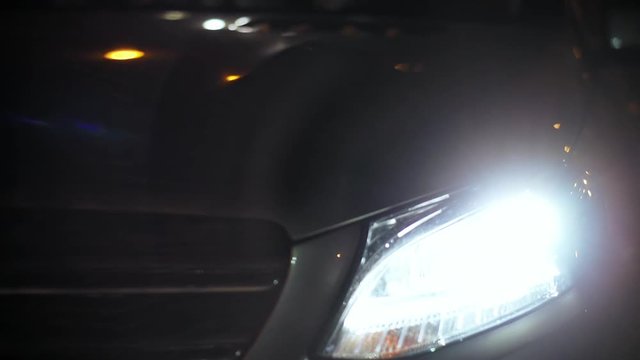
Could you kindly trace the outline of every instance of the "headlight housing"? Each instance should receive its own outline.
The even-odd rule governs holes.
[[[548,200],[529,191],[489,202],[461,193],[442,196],[390,215],[371,223],[361,263],[348,293],[338,321],[323,351],[323,355],[338,358],[386,358],[426,351],[431,351],[514,318],[542,304],[568,288],[570,279],[563,259],[568,248],[562,242],[564,230],[561,211]]]

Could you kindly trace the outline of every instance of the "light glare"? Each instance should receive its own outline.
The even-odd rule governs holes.
[[[555,261],[560,237],[559,215],[553,206],[527,192],[521,195],[501,201],[461,219],[435,232],[422,233],[418,230],[410,232],[406,244],[391,252],[373,265],[352,295],[342,320],[342,328],[333,336],[338,338],[330,354],[339,358],[382,358],[405,353],[417,349],[434,350],[452,341],[487,328],[537,306],[558,294],[557,279],[561,275]]]
[[[615,49],[619,49],[621,48],[623,43],[621,38],[617,37],[612,37],[610,41],[611,41],[611,46]]]
[[[241,78],[241,75],[235,74],[231,74],[233,75],[229,75],[225,76],[225,81],[228,82],[232,82],[237,80]]]
[[[142,51],[135,49],[117,49],[108,52],[104,54],[104,58],[111,60],[120,61],[131,60],[140,58],[146,55]]]
[[[203,21],[202,27],[207,30],[215,31],[224,29],[226,26],[226,24],[224,20],[216,18],[211,18],[213,19],[209,19],[204,22]]]
[[[238,27],[243,26],[248,24],[251,20],[249,17],[243,16],[244,17],[239,17],[239,18],[235,20],[234,24]]]
[[[236,31],[240,33],[251,33],[256,32],[256,29],[251,27],[245,26],[239,26],[241,27],[237,27]]]
[[[165,20],[172,21],[176,21],[181,20],[187,17],[187,13],[186,13],[182,11],[166,11],[160,16]]]

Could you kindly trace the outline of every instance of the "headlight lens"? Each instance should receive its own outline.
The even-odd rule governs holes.
[[[560,263],[561,215],[551,203],[529,192],[483,205],[460,197],[446,195],[374,222],[370,225],[366,248],[354,283],[349,291],[340,319],[324,350],[324,355],[339,358],[385,358],[424,351],[433,351],[440,347],[511,319],[540,305],[568,287],[568,278]]]

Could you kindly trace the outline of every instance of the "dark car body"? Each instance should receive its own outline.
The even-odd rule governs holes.
[[[0,292],[3,321],[0,349],[3,358],[203,358],[292,359],[317,358],[336,317],[360,257],[369,221],[398,208],[469,186],[490,192],[527,183],[557,184],[570,191],[575,181],[589,178],[589,220],[584,227],[589,240],[579,279],[570,291],[528,315],[418,358],[609,358],[637,356],[633,284],[637,246],[635,234],[625,216],[635,215],[628,189],[638,183],[623,158],[638,148],[625,143],[618,127],[599,124],[598,119],[614,113],[576,43],[575,34],[563,16],[523,22],[437,22],[418,18],[252,14],[248,32],[204,30],[201,23],[216,16],[232,22],[235,14],[184,13],[184,18],[170,20],[164,12],[22,12],[7,17],[2,28],[11,33],[0,71],[6,87],[2,109],[3,146],[8,157],[3,188],[2,282]],[[129,47],[145,51],[143,58],[121,62],[104,59],[105,51]]]

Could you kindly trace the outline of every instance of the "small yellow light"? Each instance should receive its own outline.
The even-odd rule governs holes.
[[[561,123],[555,123],[554,125],[553,123],[553,128],[556,129],[560,129],[561,127]]]
[[[588,183],[587,179],[583,179],[584,186],[585,185],[589,184]]]
[[[337,258],[341,258],[341,253],[337,253],[336,256]]]
[[[165,11],[161,16],[164,20],[175,21],[181,20],[186,18],[189,15],[185,12],[181,11]]]
[[[104,54],[104,58],[111,60],[121,61],[128,60],[137,59],[142,57],[146,54],[140,50],[132,49],[119,49],[113,50],[108,52]]]
[[[567,145],[564,146],[564,151],[565,153],[569,153],[571,150],[571,146]]]
[[[224,78],[226,82],[230,82],[235,81],[241,78],[241,75],[235,74],[231,74],[233,75],[228,75]]]

